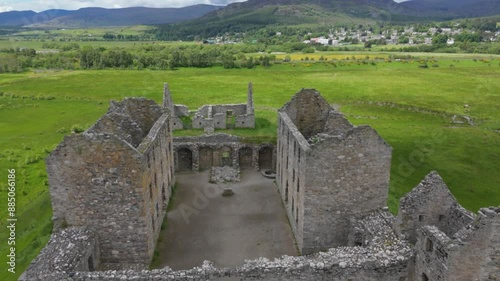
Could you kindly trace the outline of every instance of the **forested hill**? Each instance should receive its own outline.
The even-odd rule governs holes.
[[[341,23],[371,23],[378,21],[405,20],[407,16],[403,17],[399,5],[391,0],[315,0],[311,1],[299,0],[251,0],[241,3],[234,3],[197,19],[176,24],[162,26],[158,32],[159,38],[172,40],[177,39],[188,39],[193,36],[208,37],[227,32],[243,32],[274,24],[293,25],[333,25]]]
[[[127,26],[143,24],[165,24],[178,22],[197,18],[220,8],[220,6],[206,5],[196,5],[180,8],[153,8],[137,7],[117,9],[93,8],[83,8],[75,11],[61,10],[49,10],[37,13],[32,11],[15,11],[0,13],[0,26],[20,26],[43,27],[77,28],[88,27],[119,26]]]
[[[300,0],[251,0],[241,3],[234,3],[224,8],[212,12],[200,18],[176,24],[162,26],[157,32],[158,38],[168,40],[204,38],[220,35],[225,33],[244,32],[261,28],[271,25],[304,26],[334,26],[354,24],[372,24],[376,22],[389,22],[393,23],[410,22],[419,22],[433,20],[445,20],[473,15],[477,17],[484,15],[491,15],[500,14],[500,0],[414,0],[401,3],[397,3],[392,0],[314,0],[310,1]]]

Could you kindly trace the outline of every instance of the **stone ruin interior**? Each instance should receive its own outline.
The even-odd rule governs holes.
[[[168,84],[164,83],[164,91],[163,106],[170,111],[173,125],[173,130],[194,129],[204,129],[205,134],[213,134],[215,129],[250,128],[255,128],[254,104],[253,99],[253,86],[251,82],[248,84],[247,103],[243,104],[205,105],[199,108],[194,112],[190,111],[187,106],[180,104],[174,104],[172,98]],[[188,119],[188,122],[184,122],[181,118]]]
[[[54,230],[50,241],[19,280],[334,280],[424,281],[433,280],[500,280],[500,207],[483,208],[475,214],[461,207],[437,172],[431,172],[410,192],[401,198],[397,217],[390,213],[387,207],[392,149],[372,127],[353,125],[314,89],[302,89],[278,111],[277,143],[248,143],[242,138],[213,132],[219,117],[227,119],[215,106],[210,106],[199,117],[209,128],[199,137],[173,137],[172,132],[180,123],[179,112],[185,110],[180,106],[173,105],[168,85],[165,86],[163,107],[143,98],[128,98],[121,102],[112,102],[109,111],[84,133],[67,136],[46,160],[54,217]],[[192,268],[179,270],[167,266],[149,270],[165,216],[174,210],[169,206],[177,178],[191,178],[205,171],[216,170],[273,170],[277,176],[268,189],[279,197],[273,206],[284,213],[297,254],[278,253],[274,258],[260,257],[248,259],[236,266],[219,266],[208,260],[201,261]],[[252,91],[250,84],[248,102],[242,118],[254,120]],[[203,245],[195,249],[205,255]],[[211,248],[205,241],[206,253]],[[178,230],[169,225],[169,232]]]

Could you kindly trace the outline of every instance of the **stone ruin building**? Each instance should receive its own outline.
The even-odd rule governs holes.
[[[196,110],[192,119],[192,129],[204,129],[206,133],[213,133],[215,129],[244,128],[255,128],[255,121],[253,95],[253,86],[251,81],[248,86],[247,102],[244,104],[205,105]],[[163,106],[171,112],[173,121],[173,130],[177,130],[188,129],[181,119],[181,117],[191,118],[190,112],[187,106],[179,104],[174,104],[168,84],[166,82],[164,85]]]
[[[100,241],[96,244],[95,255],[90,251],[86,260],[89,270],[95,269],[98,265],[103,268],[123,268],[132,267],[147,268],[151,261],[171,191],[174,179],[172,135],[169,114],[153,101],[144,99],[126,99],[120,103],[112,102],[109,111],[89,129],[81,134],[73,134],[65,138],[46,160],[54,220],[54,233],[65,227],[90,227],[95,230],[95,236]]]
[[[278,111],[277,182],[301,254],[309,254],[337,246],[347,246],[351,223],[387,206],[392,148],[369,126],[354,127],[340,113],[336,112],[318,92],[306,89],[301,91]]]
[[[414,244],[415,256],[414,270],[409,272],[415,275],[409,280],[449,280],[459,281],[482,280],[500,280],[500,207],[494,208],[484,208],[476,215],[460,206],[442,179],[437,172],[432,172],[416,187],[400,200],[399,210],[394,227],[397,233]]]
[[[112,102],[110,109],[95,125],[82,134],[69,136],[48,156],[47,165],[54,215],[54,232],[49,242],[19,280],[46,280],[79,281],[102,280],[248,280],[419,281],[439,280],[450,281],[500,280],[500,207],[482,208],[477,215],[461,207],[437,172],[432,172],[416,187],[401,199],[398,216],[393,216],[386,207],[391,157],[391,149],[373,129],[367,126],[355,127],[329,105],[315,90],[303,89],[278,111],[278,143],[274,153],[267,153],[262,163],[277,168],[276,184],[288,216],[301,256],[285,256],[272,260],[264,258],[246,261],[242,266],[234,268],[216,268],[209,260],[190,270],[175,271],[169,268],[145,270],[150,261],[159,229],[174,181],[174,171],[197,171],[220,165],[261,168],[260,151],[269,144],[247,146],[238,136],[218,135],[172,139],[173,119],[168,104],[163,108],[146,99],[127,99],[119,103]],[[191,151],[191,162],[182,159]]]

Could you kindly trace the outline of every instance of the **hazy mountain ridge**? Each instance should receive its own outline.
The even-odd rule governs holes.
[[[143,24],[165,24],[178,22],[197,18],[222,7],[219,6],[206,5],[202,4],[180,8],[153,8],[137,7],[116,9],[94,8],[83,8],[75,11],[63,10],[49,10],[37,13],[32,11],[15,11],[0,13],[0,26],[26,26],[49,27],[87,27],[110,26],[125,26]]]

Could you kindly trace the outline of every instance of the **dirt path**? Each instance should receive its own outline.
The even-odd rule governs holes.
[[[161,233],[162,241],[159,245],[160,257],[160,267],[169,266],[174,270],[189,269],[195,266],[200,266],[204,260],[210,260],[218,267],[230,267],[242,265],[245,259],[252,259],[260,257],[274,258],[283,255],[297,255],[292,232],[289,225],[277,190],[272,181],[263,177],[259,172],[247,170],[243,172],[242,182],[235,184],[231,184],[235,195],[231,197],[222,197],[223,184],[217,185],[208,183],[209,172],[193,174],[180,174],[176,175],[178,189],[174,199],[174,207],[167,213],[168,219],[168,227]]]

